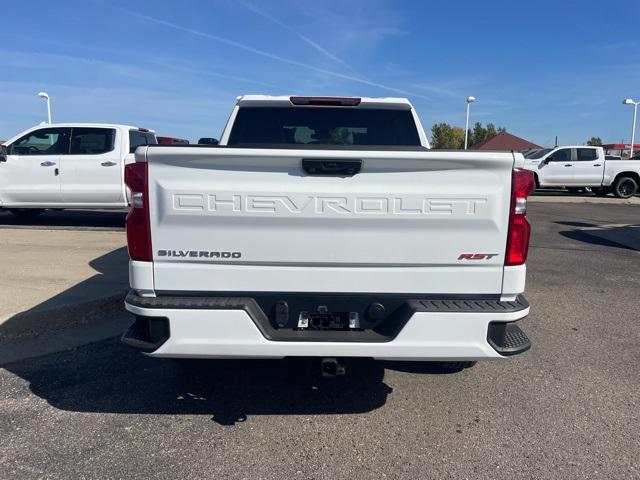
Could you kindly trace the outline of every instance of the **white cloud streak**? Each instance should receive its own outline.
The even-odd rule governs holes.
[[[275,17],[256,6],[255,4],[242,0],[240,3],[243,7],[281,27],[285,30],[295,35],[304,42],[323,55],[333,61],[336,62],[352,71],[355,71],[350,65],[340,58],[335,55],[319,44],[302,33],[296,30]]]
[[[176,30],[191,34],[192,35],[211,40],[264,57],[273,60],[338,78],[378,88],[398,94],[416,97],[426,100],[432,100],[429,97],[357,77],[330,70],[325,69],[277,55],[272,53],[249,46],[236,41],[184,26],[171,22],[153,17],[128,10],[126,10],[129,16],[134,16],[141,19]]]

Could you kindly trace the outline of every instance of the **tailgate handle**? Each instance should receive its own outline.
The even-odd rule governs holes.
[[[362,164],[362,160],[342,160],[320,159],[302,159],[302,167],[305,172],[311,175],[354,176],[361,170]]]

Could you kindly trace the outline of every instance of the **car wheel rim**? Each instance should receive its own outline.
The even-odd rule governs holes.
[[[634,189],[633,186],[632,182],[628,181],[627,181],[620,184],[619,191],[621,194],[626,196],[632,194]]]

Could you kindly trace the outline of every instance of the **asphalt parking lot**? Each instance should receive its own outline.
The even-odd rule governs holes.
[[[527,294],[533,312],[521,325],[534,343],[531,351],[506,361],[484,362],[458,373],[446,374],[427,364],[404,364],[364,360],[351,362],[347,377],[331,381],[318,379],[310,361],[219,361],[180,366],[169,360],[150,359],[121,345],[116,338],[0,367],[0,478],[154,478],[303,479],[370,478],[527,478],[640,478],[640,249],[627,242],[618,243],[627,225],[640,223],[639,205],[531,203],[530,216],[534,229],[528,265]],[[39,221],[39,228],[121,228],[122,214],[84,214],[70,218],[54,213]]]

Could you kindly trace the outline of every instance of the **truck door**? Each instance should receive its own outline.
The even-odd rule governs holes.
[[[598,149],[585,147],[586,148],[577,148],[577,154],[573,169],[574,175],[573,183],[577,186],[601,186],[604,169],[604,159],[598,155]]]
[[[560,186],[571,185],[573,181],[573,167],[574,165],[572,148],[561,148],[552,152],[546,157],[544,162],[540,165],[538,173],[540,182],[543,186]]]
[[[122,200],[122,160],[116,139],[116,130],[112,128],[74,127],[71,133],[71,143],[68,155],[62,156],[61,175],[61,193],[63,201],[70,204],[115,204]]]
[[[59,167],[61,154],[68,150],[70,129],[50,127],[38,129],[28,133],[11,144],[8,149],[7,161],[0,163],[0,192],[2,203],[6,205],[49,205],[61,203]]]

